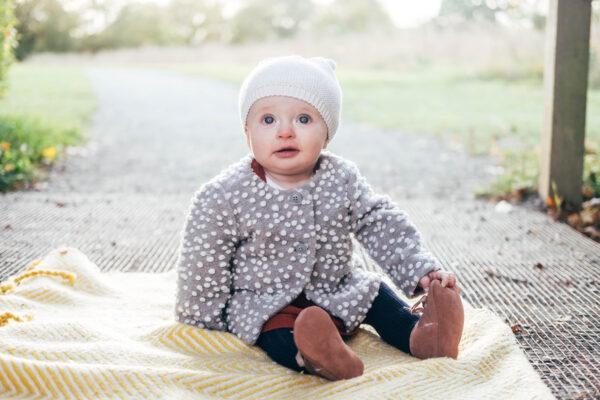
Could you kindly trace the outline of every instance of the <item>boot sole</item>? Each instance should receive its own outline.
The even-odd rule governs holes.
[[[464,322],[464,311],[460,297],[455,289],[443,287],[438,280],[434,280],[431,284],[429,291],[426,310],[417,324],[413,333],[410,338],[410,345],[411,353],[416,357],[423,359],[441,357],[450,357],[456,359],[458,355],[458,347],[462,334]]]
[[[345,344],[335,326],[328,313],[319,307],[313,306],[305,309],[298,316],[295,323],[293,332],[295,344],[303,357],[321,375],[318,371],[320,369],[324,370],[322,376],[331,380],[348,379],[362,375],[364,366],[362,362],[349,346]]]

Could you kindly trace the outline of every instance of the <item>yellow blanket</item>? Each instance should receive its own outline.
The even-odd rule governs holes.
[[[159,274],[137,273],[103,273],[77,249],[61,247],[32,265],[25,278],[4,282],[0,294],[0,399],[30,398],[201,399],[225,398],[248,399],[374,399],[378,398],[511,399],[553,398],[520,350],[510,329],[496,316],[484,309],[474,309],[465,304],[465,327],[458,360],[441,358],[422,361],[411,357],[382,342],[373,331],[363,329],[349,343],[365,363],[365,373],[360,378],[332,383],[314,376],[299,374],[273,363],[259,348],[249,347],[231,334],[200,329],[173,322],[173,309],[175,274],[171,272]]]

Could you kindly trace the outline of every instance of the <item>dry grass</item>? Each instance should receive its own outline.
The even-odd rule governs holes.
[[[433,26],[387,32],[375,32],[337,36],[320,37],[304,35],[288,40],[232,45],[210,43],[197,47],[153,47],[105,51],[95,54],[40,54],[30,57],[32,62],[88,63],[99,64],[152,64],[175,63],[236,64],[250,67],[266,57],[292,54],[308,56],[319,55],[332,58],[344,69],[408,71],[425,67],[451,70],[453,74],[498,79],[541,79],[543,71],[544,32],[525,29],[510,29],[502,27],[475,24],[459,29],[440,29]],[[600,85],[600,24],[592,24],[591,43],[591,83],[595,88]]]
[[[519,30],[508,30],[498,27],[483,27],[475,25],[461,30],[441,30],[430,27],[408,30],[398,30],[392,33],[375,32],[342,36],[312,37],[307,35],[288,40],[273,42],[265,42],[233,46],[211,43],[195,48],[156,48],[130,49],[106,51],[96,54],[72,54],[65,57],[59,56],[61,60],[77,62],[81,61],[130,63],[195,62],[225,63],[236,62],[252,63],[267,57],[294,53],[308,56],[321,55],[333,58],[342,64],[357,68],[395,68],[408,65],[419,65],[423,63],[461,64],[465,66],[483,66],[496,65],[500,62],[508,65],[532,60],[541,61],[543,46],[543,34],[539,32]],[[32,60],[37,62],[55,60],[57,56],[51,54],[33,55]]]

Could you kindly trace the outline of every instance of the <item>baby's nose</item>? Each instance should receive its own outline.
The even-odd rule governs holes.
[[[294,129],[292,124],[288,123],[281,123],[279,127],[278,134],[279,137],[286,138],[293,137],[295,134]]]

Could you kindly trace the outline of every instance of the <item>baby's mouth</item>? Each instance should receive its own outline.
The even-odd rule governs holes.
[[[293,157],[299,153],[299,151],[297,148],[289,147],[285,147],[275,151],[275,156],[281,158],[289,158]]]

